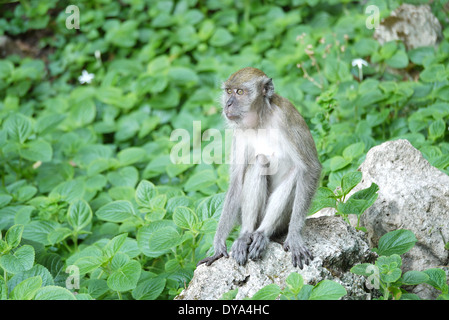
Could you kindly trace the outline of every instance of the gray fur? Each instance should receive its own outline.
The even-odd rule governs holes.
[[[242,223],[241,234],[232,247],[232,256],[240,264],[245,264],[248,259],[261,259],[269,240],[284,239],[284,249],[291,252],[293,265],[302,268],[304,263],[308,264],[313,258],[304,243],[301,233],[310,204],[319,183],[321,168],[313,138],[303,118],[292,104],[286,99],[274,93],[274,84],[262,71],[252,68],[245,68],[233,74],[223,85],[224,93],[222,98],[223,112],[229,126],[234,129],[234,133],[231,156],[230,177],[230,185],[226,195],[222,213],[214,241],[215,255],[198,262],[209,265],[223,256],[227,257],[225,240],[236,223]],[[249,129],[261,131],[268,130],[269,135],[243,135],[244,131]],[[265,170],[274,163],[278,164],[275,170]],[[243,95],[237,95],[239,89],[245,90]],[[231,95],[225,89],[231,89]]]

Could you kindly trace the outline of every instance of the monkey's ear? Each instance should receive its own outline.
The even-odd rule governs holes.
[[[265,78],[263,82],[263,95],[269,99],[271,98],[274,93],[274,87],[273,83],[272,78]]]

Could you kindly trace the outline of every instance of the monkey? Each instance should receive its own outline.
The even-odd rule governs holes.
[[[221,99],[223,109],[222,113],[228,126],[232,129],[232,136],[229,186],[225,196],[222,212],[214,239],[214,254],[200,261],[198,265],[206,263],[207,267],[222,257],[228,258],[226,240],[236,223],[241,225],[239,237],[234,242],[231,249],[231,255],[239,265],[245,265],[249,259],[256,260],[261,258],[270,240],[283,243],[283,249],[292,253],[292,266],[303,268],[303,262],[307,265],[313,260],[313,256],[305,244],[302,235],[302,231],[310,204],[318,186],[322,168],[312,135],[303,117],[289,100],[275,93],[273,81],[261,70],[251,67],[246,67],[232,74],[222,85],[223,93]]]

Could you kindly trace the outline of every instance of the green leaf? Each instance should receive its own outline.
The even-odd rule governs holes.
[[[210,40],[209,40],[211,45],[215,47],[220,47],[225,46],[229,44],[233,41],[233,37],[229,32],[227,29],[221,28],[217,28],[214,33]]]
[[[117,158],[121,166],[127,166],[141,161],[145,158],[146,154],[146,151],[142,148],[135,147],[131,147],[121,151],[117,154]]]
[[[17,200],[21,202],[25,202],[31,199],[37,193],[37,189],[36,187],[27,185],[22,187],[17,191]]]
[[[303,279],[301,275],[295,272],[292,272],[286,279],[286,284],[292,293],[296,295],[300,292],[304,284],[304,283]]]
[[[380,255],[389,256],[395,254],[399,255],[403,254],[408,251],[414,246],[417,241],[415,236],[412,231],[403,229],[392,231],[382,236],[379,241],[378,247],[375,251]]]
[[[190,176],[185,185],[185,190],[189,192],[192,191],[200,191],[214,184],[216,184],[215,183],[217,179],[216,172],[212,170],[202,170]]]
[[[135,195],[136,201],[139,205],[144,206],[149,206],[150,202],[153,197],[157,196],[158,193],[153,183],[150,182],[146,180],[142,180],[137,187]]]
[[[328,188],[324,187],[319,187],[314,197],[312,202],[311,207],[309,210],[309,214],[311,214],[315,213],[324,208],[329,207],[336,208],[337,204],[336,198],[337,198],[333,192],[333,191]]]
[[[135,167],[129,166],[128,167],[124,167],[117,171],[108,173],[107,176],[108,179],[113,186],[125,186],[134,188],[138,180],[138,175],[139,175],[138,171]]]
[[[219,194],[216,194],[208,197],[202,200],[198,205],[196,211],[201,221],[206,220],[210,218],[214,218],[218,219],[221,213],[223,206],[225,196],[224,192]]]
[[[426,67],[420,74],[420,79],[424,82],[432,82],[430,83],[441,81],[443,81],[447,78],[446,73],[445,66],[441,64],[436,64]]]
[[[89,273],[95,270],[101,266],[103,262],[102,258],[93,256],[85,256],[87,257],[82,257],[76,260],[73,264],[79,268],[79,274],[82,275]]]
[[[397,254],[393,254],[389,256],[381,256],[376,260],[375,264],[378,268],[386,270],[391,269],[398,268],[402,266],[402,261],[401,257]]]
[[[371,275],[372,275],[372,268],[376,268],[375,267],[373,264],[367,263],[361,263],[363,264],[358,264],[354,266],[350,269],[351,272],[355,274],[360,275],[367,277]]]
[[[344,195],[347,195],[362,179],[362,173],[359,171],[354,171],[356,172],[351,172],[344,175],[341,182],[342,191]]]
[[[0,79],[6,79],[11,76],[14,70],[14,66],[12,62],[7,60],[0,60]]]
[[[15,248],[19,245],[21,240],[24,228],[24,226],[20,224],[17,224],[13,226],[6,232],[5,239],[10,248],[14,249]]]
[[[124,244],[128,235],[127,233],[123,233],[123,234],[117,236],[112,239],[107,243],[103,249],[104,254],[108,257],[111,257],[115,255],[120,249]]]
[[[351,161],[340,156],[335,156],[331,158],[330,163],[330,168],[332,171],[336,171],[341,169],[347,166]]]
[[[175,209],[175,210],[173,214],[173,220],[178,227],[191,230],[194,230],[195,226],[198,222],[198,218],[194,211],[191,209],[187,207],[180,206]]]
[[[148,225],[143,226],[138,230],[136,238],[138,246],[140,250],[145,256],[154,258],[159,256],[165,253],[165,251],[153,251],[150,247],[150,240],[156,231],[167,227],[174,228],[176,227],[172,221],[166,220],[160,220],[152,222]]]
[[[274,284],[269,284],[261,289],[255,293],[251,299],[252,300],[275,300],[279,295],[281,291],[278,285]]]
[[[411,62],[418,65],[423,65],[423,62],[426,57],[433,56],[435,53],[435,49],[432,47],[419,47],[408,51],[408,54]]]
[[[231,290],[225,293],[221,296],[219,300],[234,300],[238,293],[238,288]]]
[[[73,228],[77,232],[85,227],[91,222],[92,218],[92,211],[89,205],[86,201],[82,200],[75,200],[70,206],[67,213],[67,221]]]
[[[429,135],[430,139],[435,140],[438,138],[443,136],[447,126],[446,125],[445,121],[441,119],[440,119],[432,122],[429,128]]]
[[[103,206],[97,210],[96,215],[99,219],[106,221],[115,222],[122,222],[135,216],[133,207],[130,201],[123,200],[119,200],[107,204]]]
[[[350,80],[352,77],[347,63],[345,62],[329,56],[329,57],[325,59],[324,72],[325,77],[331,82],[338,82]]]
[[[343,286],[333,281],[327,280],[323,280],[317,284],[312,290],[309,300],[337,300],[347,294],[347,292]]]
[[[196,73],[192,69],[184,67],[171,67],[169,70],[168,75],[172,83],[180,84],[186,86],[190,86],[196,84],[199,80],[199,79]]]
[[[47,268],[39,264],[35,264],[31,269],[17,273],[13,277],[8,280],[8,286],[11,291],[20,283],[27,279],[32,277],[39,276],[42,280],[42,285],[44,286],[51,285],[55,285],[54,280],[52,275]],[[64,279],[65,282],[65,276]]]
[[[436,268],[431,268],[433,269],[429,269],[422,271],[428,276],[428,280],[425,282],[430,285],[436,289],[441,291],[444,295],[448,293],[448,286],[445,273],[442,269]]]
[[[121,23],[116,24],[112,25],[112,24],[104,30],[108,31],[106,33],[105,40],[119,47],[130,48],[135,45],[139,35],[137,28],[138,24],[138,21],[132,20],[128,20]]]
[[[61,183],[52,190],[49,195],[50,198],[58,198],[69,203],[76,200],[83,198],[85,191],[85,186],[84,181],[80,180],[72,180],[66,181]]]
[[[402,50],[399,50],[395,52],[394,55],[385,61],[388,66],[398,69],[401,69],[407,67],[409,62],[408,59],[407,53],[406,52]]]
[[[27,117],[19,113],[15,113],[11,115],[4,121],[3,126],[11,140],[17,141],[22,144],[23,144],[32,133],[32,124],[31,120]]]
[[[153,278],[145,280],[141,282],[137,285],[135,289],[133,289],[132,294],[133,298],[137,300],[154,300],[161,294],[165,287],[166,283],[166,279],[160,277],[156,277],[158,278]]]
[[[39,289],[36,293],[34,300],[76,300],[74,295],[68,290],[64,288],[57,286],[47,286]]]
[[[402,277],[402,284],[407,285],[416,285],[427,282],[429,280],[429,276],[426,273],[412,270],[405,273]]]
[[[180,244],[182,240],[180,235],[174,228],[170,227],[164,227],[153,232],[149,239],[149,250],[155,252],[165,252],[176,246]]]
[[[42,283],[42,279],[40,276],[36,276],[27,279],[18,284],[12,291],[10,296],[12,300],[32,300],[34,297],[38,289],[41,287]]]
[[[59,227],[59,224],[53,221],[35,220],[24,226],[24,231],[22,237],[25,239],[38,242],[44,245],[50,245],[48,238],[48,234],[55,230],[55,229]]]
[[[356,159],[362,155],[364,151],[365,147],[365,144],[362,142],[359,142],[352,144],[345,148],[343,152],[343,157],[346,159],[353,160],[351,159]]]
[[[24,144],[22,149],[20,149],[20,155],[24,158],[31,161],[38,161],[47,162],[51,160],[53,155],[53,151],[51,145],[47,142],[43,140],[34,140]]]
[[[114,291],[120,291],[118,292],[128,291],[134,289],[137,285],[142,269],[140,263],[134,260],[129,261],[113,271],[109,277],[108,276],[107,283],[108,287]]]
[[[372,183],[370,187],[365,189],[360,190],[355,193],[344,203],[338,203],[337,206],[338,211],[345,214],[353,214],[360,215],[364,213],[366,209],[367,209],[376,201],[378,196],[377,192],[379,188],[375,183]]]
[[[50,244],[53,245],[54,245],[61,242],[65,239],[72,234],[72,230],[68,228],[56,228],[56,229],[50,232],[47,237]]]
[[[401,276],[402,272],[400,268],[396,268],[388,270],[387,271],[380,274],[381,278],[382,281],[386,283],[392,283],[398,280]]]
[[[6,271],[14,274],[31,269],[33,267],[35,255],[35,252],[33,247],[29,245],[24,245],[16,250],[14,253],[9,253],[0,257],[0,266]]]

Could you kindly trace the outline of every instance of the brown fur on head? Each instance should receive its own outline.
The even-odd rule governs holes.
[[[274,93],[274,88],[272,80],[262,71],[256,68],[250,67],[246,67],[232,74],[221,87],[224,91],[222,98],[223,112],[227,119],[235,123],[241,124],[247,126],[253,127],[259,123],[262,115],[270,105],[270,101]],[[245,119],[250,121],[245,125]]]

